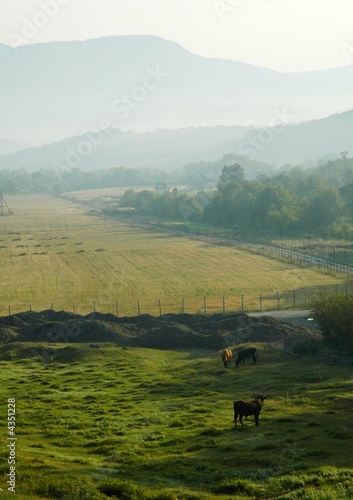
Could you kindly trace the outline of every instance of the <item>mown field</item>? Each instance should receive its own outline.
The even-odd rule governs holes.
[[[106,344],[96,351],[83,344],[61,345],[60,355],[51,363],[43,362],[37,354],[38,345],[14,343],[0,348],[1,385],[0,389],[1,437],[1,478],[2,498],[14,498],[14,493],[6,493],[9,451],[6,447],[8,432],[7,426],[8,398],[16,398],[16,498],[29,500],[33,499],[100,500],[111,498],[138,500],[272,499],[345,500],[353,497],[352,441],[351,420],[353,378],[351,367],[332,365],[313,358],[300,359],[257,344],[259,358],[257,366],[224,369],[218,352],[194,350],[186,352],[134,348],[124,349]],[[253,417],[244,420],[244,427],[233,425],[233,400],[249,398],[258,394],[267,396],[260,418],[260,427],[255,427]]]
[[[158,315],[160,305],[162,312],[179,312],[183,303],[185,312],[202,311],[205,305],[204,300],[206,295],[208,311],[222,308],[224,295],[226,310],[240,310],[242,294],[245,310],[259,309],[259,293],[272,297],[272,307],[276,305],[273,293],[343,283],[344,277],[332,275],[311,268],[307,268],[239,250],[231,246],[223,246],[129,226],[115,221],[87,215],[88,210],[73,202],[39,195],[7,197],[7,203],[15,214],[0,218],[0,279],[1,291],[0,314],[6,314],[9,306],[11,313],[29,309],[40,310],[52,307],[56,309],[75,310],[81,314],[90,312],[94,309],[104,312],[116,312],[117,306],[120,315],[137,315],[139,300],[140,311]]]

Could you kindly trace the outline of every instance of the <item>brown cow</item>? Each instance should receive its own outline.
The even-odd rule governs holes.
[[[229,368],[231,363],[232,355],[232,351],[229,349],[225,349],[222,353],[222,361],[224,365],[225,368]]]

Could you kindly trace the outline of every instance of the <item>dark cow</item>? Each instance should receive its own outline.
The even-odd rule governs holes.
[[[257,353],[257,349],[253,347],[246,349],[240,351],[236,360],[236,366],[240,366],[238,365],[241,364],[244,366],[245,362],[245,359],[248,358],[252,357],[253,361],[253,364],[256,364],[258,358]]]
[[[229,368],[230,366],[231,361],[232,357],[232,351],[229,349],[225,349],[222,353],[222,361],[223,363],[225,368]]]
[[[251,415],[254,415],[255,419],[255,425],[258,426],[259,424],[258,420],[264,401],[266,397],[260,395],[256,397],[251,401],[235,401],[233,405],[234,409],[234,422],[236,426],[238,415],[241,425],[243,425],[242,419],[244,415],[246,418]]]
[[[99,349],[101,347],[97,344],[90,344],[91,345],[88,347],[93,348]]]

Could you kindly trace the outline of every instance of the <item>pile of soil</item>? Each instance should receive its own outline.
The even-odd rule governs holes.
[[[177,314],[167,314],[157,318],[146,314],[134,317],[127,317],[119,318],[111,314],[94,313],[84,316],[61,311],[46,310],[41,312],[29,311],[10,316],[0,318],[0,343],[19,342],[80,343],[102,343],[107,342],[114,343],[118,346],[130,346],[163,349],[189,349],[194,348],[221,349],[231,345],[252,342],[259,342],[270,343],[281,341],[293,342],[305,339],[318,339],[322,337],[319,331],[284,322],[269,316],[253,317],[243,313],[205,315]]]
[[[9,326],[0,323],[0,344],[2,344],[15,340],[17,336],[18,335],[16,331]]]

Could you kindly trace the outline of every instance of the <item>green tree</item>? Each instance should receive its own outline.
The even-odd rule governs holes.
[[[312,232],[317,232],[331,225],[338,219],[342,212],[342,202],[340,198],[338,188],[331,186],[321,186],[311,198],[304,199],[301,206],[300,223],[301,227]]]
[[[351,219],[353,219],[353,183],[351,183],[342,187],[341,187],[339,192],[344,205],[344,210],[346,215]]]
[[[352,326],[353,308],[353,295],[335,294],[330,296],[321,295],[313,304],[311,310],[311,314],[318,324],[322,332],[324,338],[328,346],[343,353],[353,355],[353,330]]]
[[[297,220],[296,200],[284,186],[280,185],[275,186],[271,185],[269,186],[263,186],[259,189],[251,211],[251,224],[255,227],[261,229],[267,229],[281,232],[292,229]]]
[[[222,170],[217,186],[218,191],[222,192],[222,190],[227,188],[230,184],[233,185],[238,185],[244,183],[244,173],[243,169],[239,163],[235,163],[229,166],[225,165]]]

